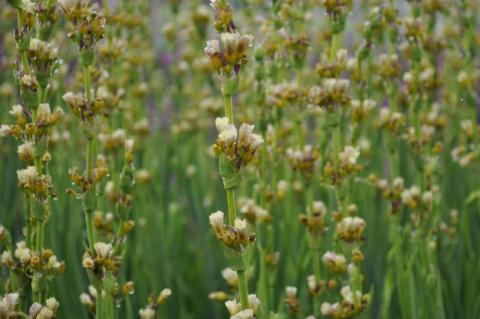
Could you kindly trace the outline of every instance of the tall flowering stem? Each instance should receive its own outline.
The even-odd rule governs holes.
[[[96,122],[101,114],[92,95],[92,88],[90,72],[95,60],[95,49],[98,42],[103,38],[106,20],[103,15],[90,5],[89,1],[79,0],[63,1],[62,8],[66,18],[71,24],[74,31],[71,35],[78,45],[79,61],[82,69],[84,94],[76,94],[69,92],[62,97],[73,113],[79,117],[87,142],[86,146],[85,169],[84,174],[79,174],[76,167],[70,170],[71,181],[76,188],[67,190],[76,197],[82,199],[83,209],[85,217],[88,247],[87,256],[97,256],[95,260],[89,257],[84,258],[83,265],[86,269],[90,281],[99,294],[96,303],[96,318],[106,318],[105,314],[111,313],[107,318],[113,317],[113,303],[110,311],[103,307],[105,282],[112,282],[98,277],[93,270],[96,259],[108,260],[112,250],[111,245],[97,242],[93,221],[93,215],[96,208],[95,191],[96,185],[107,175],[108,171],[106,164],[97,160],[94,167],[95,154],[94,141],[96,133]]]
[[[240,69],[247,61],[247,51],[251,44],[252,37],[248,35],[242,35],[236,31],[232,19],[232,8],[226,0],[211,1],[211,5],[214,11],[215,27],[220,36],[219,40],[208,40],[205,50],[215,70],[222,78],[222,85],[221,89],[223,97],[225,117],[216,119],[216,126],[219,134],[213,149],[219,158],[219,172],[222,178],[227,197],[228,219],[227,225],[223,221],[223,212],[218,211],[210,216],[210,222],[215,231],[217,237],[225,246],[226,255],[233,268],[237,272],[241,311],[255,313],[257,305],[252,305],[251,299],[255,301],[257,297],[249,298],[248,291],[248,282],[246,274],[247,265],[246,256],[251,243],[254,239],[254,235],[248,232],[246,221],[237,218],[237,205],[235,193],[240,184],[242,166],[246,166],[252,159],[263,140],[259,135],[253,133],[253,125],[242,124],[239,130],[235,127],[235,121],[233,107],[233,97],[238,91]],[[231,316],[235,315],[240,311],[235,307],[228,306],[236,304],[236,300],[226,304]]]
[[[56,274],[63,271],[64,267],[63,263],[58,262],[52,251],[45,248],[45,227],[51,215],[50,201],[56,197],[51,176],[48,173],[47,167],[52,158],[48,150],[48,142],[52,128],[60,122],[63,112],[60,108],[52,112],[45,93],[51,76],[57,64],[57,50],[52,43],[48,42],[48,34],[39,34],[38,29],[46,30],[51,29],[56,20],[56,15],[52,14],[46,20],[44,15],[45,11],[53,12],[56,8],[50,3],[45,10],[41,10],[29,1],[8,1],[17,12],[17,26],[15,30],[15,37],[20,64],[17,72],[21,103],[13,106],[10,112],[16,119],[16,123],[11,125],[2,125],[4,133],[22,141],[17,150],[18,158],[28,166],[17,172],[19,186],[25,194],[24,198],[28,201],[27,214],[26,241],[18,242],[15,257],[21,259],[22,267],[15,267],[15,261],[11,255],[7,259],[10,271],[15,272],[13,288],[21,293],[21,299],[26,300],[31,294],[34,305],[40,310],[46,299],[46,294],[49,280]],[[26,284],[30,282],[31,292],[26,290]],[[37,37],[33,37],[34,31],[37,27]]]

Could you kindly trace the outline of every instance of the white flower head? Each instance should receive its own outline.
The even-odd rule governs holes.
[[[51,114],[51,109],[49,104],[47,103],[40,103],[38,109],[38,117],[41,121],[45,121],[48,120]]]
[[[83,304],[88,306],[93,305],[93,303],[92,299],[89,294],[85,293],[82,293],[80,296],[80,302]]]
[[[112,250],[112,246],[111,244],[107,244],[103,242],[98,242],[94,244],[94,247],[96,254],[102,258],[107,258],[111,252]]]
[[[46,300],[46,304],[47,308],[54,312],[58,309],[59,305],[59,302],[53,297],[51,297]]]
[[[14,255],[16,256],[15,257],[19,259],[21,263],[27,263],[29,262],[31,258],[31,254],[30,249],[26,247],[26,243],[23,241],[19,242],[18,241],[17,246]]]
[[[251,144],[254,149],[258,148],[258,147],[264,143],[264,140],[262,136],[258,134],[252,134],[251,137]]]
[[[18,154],[20,159],[24,161],[28,161],[33,159],[34,155],[34,147],[32,142],[28,141],[27,141],[22,144],[18,146],[17,150],[17,154]]]
[[[340,160],[344,161],[342,162],[347,162],[352,165],[356,164],[358,158],[360,154],[359,150],[355,147],[348,145],[349,146],[345,146],[344,150],[339,154]]]
[[[232,125],[229,125],[228,127],[219,133],[219,140],[227,144],[232,143],[237,139],[238,135],[237,129]]]
[[[164,288],[160,293],[157,299],[158,303],[161,304],[165,302],[172,294],[172,293],[171,289],[167,288]]]
[[[217,55],[221,53],[220,44],[218,40],[208,40],[205,47],[204,52],[209,56],[213,56]]]
[[[315,291],[317,288],[317,281],[314,275],[309,275],[307,278],[307,285],[310,291]]]
[[[19,117],[23,115],[23,107],[19,104],[15,104],[17,105],[13,105],[11,111],[10,109],[9,114],[14,116]]]
[[[153,309],[149,308],[144,308],[146,309],[141,309],[139,310],[139,314],[141,319],[154,319],[156,315],[155,311]]]
[[[0,263],[6,265],[11,264],[13,262],[13,258],[11,252],[7,250],[4,250],[0,256]]]
[[[33,14],[35,7],[35,3],[34,3],[30,0],[23,0],[21,5],[22,9],[28,12],[32,12]]]
[[[228,268],[223,269],[221,273],[223,278],[226,280],[229,286],[237,286],[238,282],[238,275],[236,271],[235,272],[232,268],[226,267]]]
[[[224,220],[224,213],[221,211],[217,211],[211,214],[210,213],[209,220],[211,225],[214,229],[217,234],[223,232]]]
[[[133,139],[129,139],[125,140],[125,149],[126,153],[132,153],[135,145],[135,140]]]
[[[234,223],[235,228],[242,229],[240,230],[245,230],[247,227],[247,221],[244,219],[242,219],[236,218],[234,222]]]
[[[9,135],[10,135],[10,134],[12,130],[11,126],[3,124],[0,127],[0,137],[5,137]]]
[[[292,286],[287,286],[285,290],[285,295],[286,293],[287,298],[296,298],[297,294],[297,288]]]
[[[37,173],[35,166],[28,166],[27,168],[23,169],[17,171],[17,175],[19,182],[19,183],[21,186],[25,186],[27,185],[34,179],[38,176]]]
[[[223,131],[228,127],[231,125],[228,118],[226,117],[217,117],[215,121],[216,129],[217,127],[218,132],[222,132]]]
[[[249,294],[248,297],[249,308],[253,310],[254,313],[256,313],[261,303],[259,298],[255,295],[257,294]]]
[[[229,300],[225,302],[225,305],[230,315],[232,316],[240,312],[241,311],[241,307],[240,303],[239,303],[234,300]]]
[[[89,284],[88,288],[90,295],[91,295],[96,298],[97,296],[97,290],[94,286],[90,285]]]

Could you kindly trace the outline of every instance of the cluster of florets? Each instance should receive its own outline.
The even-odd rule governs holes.
[[[328,161],[324,168],[325,173],[330,179],[333,184],[337,184],[344,178],[351,176],[356,173],[363,169],[362,165],[357,163],[360,152],[359,148],[351,145],[346,145],[342,151],[335,157],[333,161]]]
[[[291,83],[286,83],[276,84],[268,87],[267,92],[267,102],[268,104],[278,108],[283,108],[284,106],[291,105],[295,106],[300,103],[304,99],[305,95],[302,89],[295,83],[289,82]]]
[[[330,270],[336,273],[341,273],[346,271],[347,269],[347,263],[346,259],[344,255],[333,253],[335,252],[328,251],[322,256],[322,260],[326,267]]]
[[[242,65],[246,64],[248,61],[248,55],[247,57],[248,50],[251,46],[253,37],[250,35],[243,35],[237,32],[231,33],[220,33],[220,40],[210,40],[206,42],[205,52],[210,59],[213,67],[215,71],[222,74],[229,75],[233,72],[238,73]]]
[[[215,27],[221,39],[209,40],[207,42],[204,51],[210,60],[214,70],[218,73],[227,76],[234,74],[238,74],[242,66],[248,62],[247,50],[251,47],[253,37],[250,35],[243,35],[236,31],[233,20],[232,8],[227,0],[211,0],[210,4],[214,12]]]
[[[439,131],[444,128],[447,124],[448,123],[448,119],[446,115],[442,112],[444,108],[438,103],[433,103],[429,109],[423,114],[422,115],[422,123],[429,126],[433,127],[438,131]],[[467,131],[471,132],[468,128]],[[465,123],[463,121],[460,123]],[[463,128],[463,124],[462,124],[462,128]],[[469,126],[468,124],[467,127]]]
[[[106,106],[105,101],[100,97],[95,98],[93,101],[89,102],[84,94],[80,93],[67,92],[63,95],[63,99],[70,109],[72,113],[79,117],[83,121],[89,123],[93,122],[96,115],[109,115],[109,110]]]
[[[83,257],[82,263],[83,267],[87,269],[92,271],[98,278],[102,278],[106,272],[113,272],[117,270],[120,265],[121,260],[121,256],[117,255],[112,244],[108,243],[100,242],[96,242],[94,245],[94,252],[86,252]]]
[[[351,100],[350,104],[351,106],[351,114],[353,121],[357,122],[361,122],[363,120],[367,118],[371,110],[376,106],[376,102],[370,99],[366,99],[361,101],[359,100]]]
[[[345,217],[340,220],[337,224],[336,229],[336,234],[338,238],[346,242],[363,241],[363,233],[366,227],[366,222],[362,218],[358,217],[352,217],[348,216],[350,217]]]
[[[41,40],[36,38],[32,38],[29,43],[29,47],[27,52],[29,60],[34,68],[37,79],[39,81],[39,85],[43,88],[47,87],[49,77],[54,69],[57,58],[58,53],[58,49],[50,43]]]
[[[210,0],[210,5],[213,9],[214,17],[214,25],[218,33],[219,32],[232,32],[235,28],[233,24],[233,11],[231,5],[225,0]]]
[[[414,185],[409,188],[403,190],[401,196],[403,204],[410,208],[414,213],[411,217],[417,227],[424,217],[423,214],[431,212],[435,201],[435,195],[438,190],[436,186],[433,189],[422,192],[418,186]]]
[[[8,293],[3,296],[0,300],[0,318],[8,318],[12,316],[17,314],[17,306],[20,300],[19,299],[19,293]]]
[[[58,108],[52,113],[48,103],[41,104],[35,104],[35,108],[32,110],[25,109],[21,104],[14,105],[9,113],[16,118],[16,124],[8,125],[2,125],[0,131],[0,136],[5,136],[9,135],[22,140],[23,143],[18,146],[17,151],[19,159],[29,165],[25,168],[17,171],[17,175],[19,183],[21,189],[30,194],[43,205],[51,198],[55,197],[56,194],[53,189],[52,179],[50,175],[44,174],[37,167],[33,166],[34,161],[48,163],[51,159],[51,155],[46,149],[46,138],[49,134],[50,130],[59,122],[64,113],[62,109]],[[30,83],[28,79],[24,79],[26,84]]]
[[[411,145],[414,150],[420,151],[424,149],[424,148],[432,143],[437,133],[437,129],[433,126],[423,124],[418,131],[415,127],[408,127],[404,135],[405,140]]]
[[[225,305],[230,315],[230,319],[256,319],[256,314],[260,305],[260,301],[255,294],[248,295],[248,300],[249,308],[242,310],[241,304],[234,300],[225,301]]]
[[[237,218],[232,225],[226,225],[224,222],[224,212],[218,211],[211,214],[209,218],[210,223],[213,228],[217,238],[226,246],[240,253],[243,253],[251,243],[255,241],[255,234],[248,232],[247,228],[247,224],[246,220],[242,220]]]
[[[332,78],[336,78],[340,76],[347,68],[348,56],[348,52],[346,49],[342,49],[337,52],[334,60],[330,62],[330,59],[325,56],[321,62],[317,63],[316,70],[318,75],[321,79]]]
[[[44,249],[41,253],[33,251],[28,247],[24,241],[17,242],[16,247],[13,253],[8,250],[3,251],[0,257],[0,263],[7,267],[12,271],[22,270],[26,274],[30,274],[38,270],[44,271],[47,276],[53,276],[63,272],[65,268],[64,262],[60,262],[50,249]]]
[[[29,309],[28,318],[37,319],[51,319],[56,318],[56,314],[59,306],[59,302],[54,298],[52,297],[45,300],[45,305],[37,303],[32,304]],[[17,307],[20,301],[20,297],[19,293],[8,293],[3,296],[0,300],[0,318],[8,318],[27,317],[27,315],[17,309]]]
[[[285,297],[284,302],[290,314],[294,315],[298,315],[300,311],[300,303],[298,299],[297,292],[297,288],[292,286],[289,286],[285,288]]]
[[[238,202],[239,208],[240,213],[244,215],[248,222],[252,224],[259,224],[271,222],[272,217],[267,210],[263,208],[256,204],[254,200],[249,198],[239,198]]]
[[[127,132],[123,129],[117,129],[110,133],[99,133],[98,138],[106,152],[110,152],[115,153],[125,145],[125,142],[127,138]]]
[[[454,148],[451,153],[452,159],[460,165],[463,166],[468,166],[470,163],[475,162],[476,159],[480,158],[480,146],[472,144],[468,144],[470,145],[460,145]]]
[[[65,0],[60,2],[60,5],[64,12],[66,19],[73,25],[73,31],[70,35],[77,43],[81,51],[93,49],[97,42],[103,38],[106,21],[105,17],[93,7],[89,7],[89,1],[85,0]]]
[[[317,238],[321,235],[326,231],[326,222],[325,218],[327,213],[327,209],[324,203],[320,201],[314,201],[311,208],[311,214],[301,214],[299,218],[302,223],[306,226],[308,232],[313,238]]]
[[[473,162],[480,157],[480,144],[475,143],[475,138],[479,133],[479,127],[470,120],[463,120],[460,125],[461,129],[461,133],[459,137],[459,144],[452,150],[451,155],[452,159],[460,165],[462,166],[466,166]]]
[[[360,152],[357,147],[351,146],[352,145],[348,145],[344,147],[343,151],[340,152],[338,156],[340,162],[340,166],[345,167],[346,170],[353,170],[353,168],[357,163],[358,158],[360,154]]]
[[[401,129],[405,126],[406,122],[405,116],[400,112],[397,112],[387,108],[382,108],[379,113],[378,126],[384,128],[388,130],[392,133],[399,133]]]
[[[302,34],[288,36],[284,41],[285,49],[290,55],[293,61],[296,66],[300,66],[304,62],[307,55],[310,43],[310,39],[306,33],[300,33]]]
[[[375,68],[376,72],[380,75],[381,79],[391,81],[399,77],[401,73],[401,66],[398,55],[394,54],[381,54],[378,58],[377,63],[376,61]]]
[[[324,7],[326,12],[330,17],[331,18],[335,20],[342,18],[347,12],[351,10],[353,4],[352,0],[321,0],[322,4]]]
[[[253,133],[254,126],[249,124],[242,124],[238,132],[234,125],[229,122],[228,118],[224,117],[220,118],[217,118],[215,123],[219,134],[216,142],[214,146],[214,151],[219,157],[222,153],[231,163],[238,170],[250,163],[259,147],[263,144],[264,140],[260,135]]]
[[[320,156],[319,152],[310,145],[304,145],[303,149],[295,150],[291,148],[287,149],[286,154],[287,159],[290,164],[294,170],[298,171],[303,177],[309,181],[313,176],[315,169],[315,165]]]
[[[141,319],[155,319],[156,317],[156,312],[159,306],[163,304],[169,299],[172,294],[172,293],[171,289],[167,288],[166,288],[162,290],[158,296],[154,294],[149,297],[148,301],[148,305],[144,308],[139,310],[139,315]]]
[[[409,16],[402,19],[401,18],[400,24],[403,26],[406,39],[410,42],[417,42],[422,41],[425,37],[425,26],[423,20],[419,17],[413,17]]]
[[[317,296],[321,291],[323,287],[324,289],[325,283],[326,285],[325,280],[317,280],[316,276],[314,275],[309,275],[306,280],[309,292],[312,296]]]
[[[9,113],[16,118],[16,124],[7,125],[3,124],[0,129],[0,136],[12,136],[23,141],[26,144],[30,144],[33,152],[34,143],[40,142],[49,133],[51,128],[58,124],[64,113],[62,109],[58,108],[52,112],[48,103],[42,103],[35,108],[35,119],[32,113],[19,104],[14,105]],[[22,161],[31,162],[34,158],[29,158],[25,160],[21,158]]]
[[[404,181],[402,177],[395,178],[391,184],[387,180],[383,179],[377,180],[373,175],[370,178],[371,181],[379,190],[382,193],[383,197],[390,201],[391,211],[393,213],[398,213],[402,205],[402,194],[404,190]]]
[[[70,178],[72,182],[76,189],[68,188],[67,192],[76,196],[80,198],[88,191],[97,183],[98,183],[108,175],[109,169],[104,156],[100,155],[96,159],[95,165],[92,169],[92,173],[91,176],[87,176],[86,170],[83,174],[78,173],[78,167],[74,167],[69,170]]]
[[[323,80],[322,86],[314,86],[310,88],[308,95],[308,99],[310,104],[317,107],[331,111],[340,108],[349,104],[351,97],[348,95],[349,81],[345,79],[328,78]]]
[[[46,299],[45,305],[38,303],[33,303],[29,310],[29,318],[38,319],[52,319],[57,317],[56,315],[59,305],[59,303],[54,297]]]
[[[104,236],[108,236],[112,234],[113,234],[114,228],[114,220],[115,222],[114,214],[111,212],[104,212],[97,210],[96,209],[93,213],[93,222],[94,226],[97,231]]]
[[[34,166],[28,166],[27,168],[18,170],[17,175],[19,183],[20,188],[24,191],[34,196],[38,201],[43,202],[47,201],[50,198],[56,197],[56,193],[53,189],[52,179],[50,175],[43,174],[39,174]]]
[[[350,286],[345,286],[339,291],[342,297],[342,301],[333,304],[329,303],[323,303],[321,306],[321,311],[324,316],[330,316],[334,318],[353,318],[364,310],[369,305],[370,301],[370,294],[362,294],[362,292],[357,290],[352,290]]]
[[[290,184],[285,180],[279,180],[276,186],[276,196],[278,199],[279,200],[283,200],[285,197],[290,188]]]

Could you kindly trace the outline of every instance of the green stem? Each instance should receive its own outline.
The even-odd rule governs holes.
[[[336,57],[336,54],[343,39],[342,32],[338,32],[340,33],[335,33],[332,35],[331,44],[330,57],[330,61],[332,64]]]
[[[244,270],[240,271],[237,271],[239,283],[239,287],[240,301],[242,309],[247,309],[249,308],[248,295],[248,285],[245,272]]]
[[[113,319],[113,310],[114,306],[113,303],[113,299],[110,293],[106,291],[103,290],[102,292],[103,300],[103,317],[101,318],[108,319]]]
[[[233,225],[235,221],[237,214],[237,207],[235,197],[235,190],[233,189],[227,189],[226,191],[227,197],[228,217],[228,221],[230,225]]]
[[[26,54],[25,50],[21,49],[23,50],[19,50],[19,53],[23,69],[24,73],[26,74],[30,74],[31,72],[30,68]],[[23,14],[22,9],[18,9],[17,12],[18,26],[19,32],[22,32],[23,26]]]
[[[90,251],[93,252],[94,250],[95,236],[94,232],[93,219],[93,214],[94,208],[92,207],[95,200],[93,190],[92,188],[85,193],[84,204],[83,202],[84,208],[85,218],[87,231],[88,243]],[[87,144],[86,172],[88,178],[90,179],[92,176],[92,171],[93,149],[93,140],[89,138]]]
[[[93,253],[94,249],[94,245],[95,239],[93,223],[93,208],[89,206],[92,205],[94,201],[94,197],[92,193],[92,188],[85,194],[84,205],[85,215],[87,232],[89,247],[90,251]],[[92,163],[94,155],[93,143],[93,139],[89,137],[87,144],[86,173],[88,178],[91,179],[92,177]],[[84,83],[85,89],[85,94],[89,103],[91,102],[91,81],[89,69],[89,65],[84,65],[83,68]]]
[[[96,306],[96,310],[95,319],[103,319],[103,290],[99,290],[98,292],[97,290]]]
[[[90,251],[93,253],[94,249],[95,236],[94,235],[93,216],[92,212],[91,212],[87,209],[85,209],[85,219],[87,231],[87,238]]]
[[[342,142],[341,137],[341,124],[339,124],[334,128],[334,133],[333,142],[334,152],[333,154],[335,166],[337,169],[339,165],[339,155],[341,151],[341,146]]]
[[[89,65],[84,65],[83,68],[84,83],[85,89],[85,94],[87,98],[87,101],[90,103],[92,99],[91,94],[91,81],[89,69]]]
[[[42,303],[42,286],[43,288],[42,279],[43,275],[42,275],[41,271],[36,271],[33,277],[32,282],[33,301],[37,303]],[[35,226],[36,230],[35,251],[41,255],[43,250],[44,238],[44,220],[36,220]]]
[[[42,253],[44,241],[44,221],[40,220],[37,220],[36,223],[36,236],[35,249],[38,253]]]
[[[24,50],[20,50],[19,53],[21,61],[23,68],[24,73],[26,74],[30,74],[31,72],[30,68],[26,54]]]
[[[86,173],[88,178],[91,178],[92,176],[92,163],[94,154],[93,149],[93,139],[89,138],[87,144],[87,149],[86,168]]]
[[[312,249],[313,266],[314,270],[314,274],[316,281],[318,285],[321,279],[320,262],[321,254],[319,249],[314,249],[313,251]],[[314,314],[317,316],[321,315],[320,314],[320,299],[318,293],[317,294],[313,296],[314,300]]]
[[[234,124],[233,107],[233,97],[230,95],[224,95],[224,104],[225,114],[228,119],[229,119],[230,123]]]

